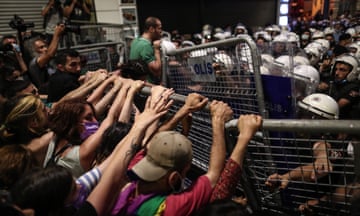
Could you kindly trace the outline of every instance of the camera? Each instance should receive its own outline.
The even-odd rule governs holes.
[[[35,26],[33,22],[24,22],[24,19],[23,19],[17,15],[15,14],[13,19],[10,20],[9,25],[12,29],[16,29],[21,32],[25,32],[27,29],[28,28],[33,28]]]
[[[64,32],[67,33],[65,32],[70,32],[78,34],[80,34],[81,30],[79,25],[70,24],[68,21],[64,21],[63,23],[65,26],[65,28]]]
[[[9,56],[14,55],[14,48],[15,50],[15,51],[19,53],[20,51],[21,53],[19,45],[15,44],[3,44],[5,45],[0,45],[0,55],[3,56]]]

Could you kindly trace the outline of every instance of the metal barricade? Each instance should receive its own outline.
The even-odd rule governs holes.
[[[264,109],[262,89],[258,58],[256,55],[256,47],[252,40],[247,36],[238,38],[234,38],[221,41],[198,45],[193,47],[171,50],[167,53],[163,50],[163,80],[166,86],[173,88],[179,94],[186,95],[192,92],[197,92],[207,97],[211,100],[221,100],[230,104],[234,111],[235,116],[239,116],[242,113],[254,113],[264,115]],[[194,165],[206,171],[209,158],[209,151],[211,144],[211,139],[212,135],[210,117],[208,112],[201,112],[193,117],[193,122],[192,131],[189,136],[194,144]],[[253,61],[241,61],[236,54],[239,50],[239,47],[243,48],[241,53],[248,59]]]
[[[360,121],[330,120],[302,120],[294,119],[294,101],[292,89],[293,80],[285,78],[270,80],[274,77],[265,77],[279,86],[278,94],[289,102],[271,101],[271,96],[276,98],[278,95],[268,95],[274,86],[266,86],[264,91],[265,78],[260,73],[260,66],[261,60],[257,49],[251,38],[245,35],[240,37],[191,47],[167,51],[163,51],[162,59],[163,65],[163,80],[166,86],[174,89],[176,94],[171,97],[176,101],[169,113],[174,114],[185,101],[186,97],[189,93],[196,92],[205,96],[212,100],[221,100],[229,104],[234,111],[235,119],[226,124],[227,151],[231,152],[238,134],[235,130],[237,119],[241,114],[260,114],[263,118],[263,128],[257,133],[249,144],[242,177],[235,193],[245,195],[248,199],[248,203],[253,210],[260,209],[266,210],[275,215],[300,215],[298,206],[312,199],[319,201],[311,210],[317,215],[348,215],[349,211],[351,192],[357,188],[353,183],[358,175],[355,158],[357,154],[357,141],[349,139],[353,136],[338,140],[335,135],[342,133],[357,135],[360,131]],[[321,141],[329,143],[324,164],[333,168],[320,179],[304,179],[304,174],[297,179],[290,179],[287,189],[281,190],[272,190],[264,184],[269,175],[275,173],[284,174],[300,166],[307,165],[315,168],[314,144]],[[192,114],[193,121],[189,136],[193,144],[193,165],[204,172],[207,171],[212,140],[211,117],[208,108]],[[288,90],[281,96],[281,90],[285,86]],[[349,143],[352,143],[353,153],[349,153]],[[144,88],[142,93],[149,94],[149,89]],[[325,139],[320,134],[329,134]],[[176,129],[181,131],[181,125]]]
[[[356,158],[360,156],[359,146],[360,142],[349,138],[339,140],[330,135],[346,133],[351,137],[357,137],[360,131],[360,121],[346,120],[325,120],[269,119],[264,118],[261,129],[248,144],[248,149],[244,163],[243,173],[235,194],[246,196],[250,207],[254,210],[265,210],[272,215],[300,215],[299,206],[310,200],[314,200],[318,203],[311,208],[313,215],[349,215],[350,200],[353,191],[359,189],[355,182],[359,174]],[[326,142],[330,144],[325,150],[327,155],[324,164],[332,167],[331,171],[319,179],[310,180],[301,174],[299,178],[288,180],[288,186],[285,190],[272,189],[264,185],[269,175],[276,173],[283,174],[291,171],[300,166],[308,165],[315,167],[316,158],[313,154],[316,149],[314,144],[319,142]],[[212,139],[211,122],[208,108],[193,114],[193,123],[189,137],[193,143],[194,155],[193,164],[205,172],[207,168]],[[231,152],[237,137],[237,118],[226,123],[227,141],[228,152]],[[170,97],[176,102],[170,112],[174,113],[185,103],[186,95],[175,94]],[[279,137],[269,137],[270,132],[287,132],[287,136]],[[150,95],[150,87],[144,87],[141,92],[146,95]],[[327,134],[326,138],[322,138],[317,134]],[[176,129],[181,131],[181,125]],[[309,172],[305,168],[302,172]]]
[[[101,68],[103,69],[107,69],[108,71],[112,71],[116,69],[118,64],[122,57],[120,53],[115,51],[124,46],[123,42],[105,42],[101,43],[97,43],[93,44],[81,45],[70,47],[76,50],[80,53],[82,61],[82,71],[93,71]],[[66,49],[64,48],[60,48],[59,51]],[[112,52],[109,50],[112,49]]]
[[[116,52],[120,55],[120,63],[124,63],[127,62],[129,56],[130,44],[132,39],[136,37],[138,33],[137,26],[130,24],[119,24],[99,23],[95,24],[83,23],[76,23],[72,22],[68,27],[63,36],[63,38],[60,44],[60,48],[72,48],[85,47],[85,48],[96,46],[100,46],[105,43],[113,43],[117,45],[115,48]]]

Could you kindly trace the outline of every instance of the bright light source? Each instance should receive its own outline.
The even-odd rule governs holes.
[[[288,4],[281,4],[280,7],[280,13],[281,15],[288,14]]]
[[[280,16],[279,19],[279,25],[282,26],[287,26],[288,24],[288,16]]]

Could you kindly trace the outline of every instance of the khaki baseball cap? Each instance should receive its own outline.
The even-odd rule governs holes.
[[[165,175],[169,170],[176,170],[181,171],[187,164],[191,162],[192,158],[192,144],[190,140],[186,137],[178,132],[174,131],[164,131],[158,133],[151,139],[147,153],[147,155],[134,166],[131,171],[135,173],[142,180],[151,182],[159,179]]]

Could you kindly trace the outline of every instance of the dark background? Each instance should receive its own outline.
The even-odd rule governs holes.
[[[177,28],[181,34],[194,33],[200,33],[204,24],[210,24],[214,27],[220,27],[224,28],[229,25],[233,27],[239,22],[243,23],[249,28],[255,28],[259,26],[263,27],[268,24],[276,24],[277,9],[278,5],[277,0],[195,0],[169,1],[163,0],[137,0],[137,9],[140,32],[142,32],[144,20],[149,16],[154,16],[161,19],[164,31],[171,31]]]

